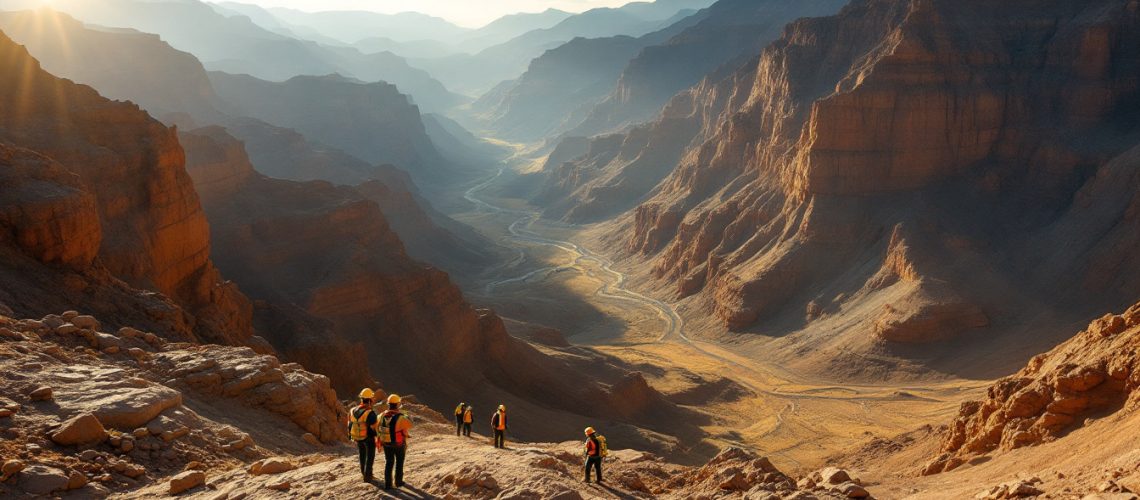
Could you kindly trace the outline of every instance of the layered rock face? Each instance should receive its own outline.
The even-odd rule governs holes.
[[[1095,321],[1075,337],[1047,353],[1034,357],[1024,369],[995,383],[988,389],[985,400],[965,402],[942,439],[941,455],[925,467],[924,474],[933,474],[958,468],[975,456],[999,450],[1008,450],[1054,440],[1082,425],[1086,417],[1135,408],[1140,401],[1140,365],[1136,347],[1140,340],[1140,303],[1120,315],[1107,315]]]
[[[33,150],[59,163],[41,174],[24,169],[31,179],[54,175],[52,191],[82,190],[91,196],[52,195],[50,191],[24,191],[40,200],[16,200],[68,205],[50,209],[58,215],[26,213],[20,223],[37,223],[36,217],[55,217],[56,250],[33,250],[33,255],[48,262],[63,260],[82,266],[96,244],[99,268],[136,287],[160,292],[176,300],[194,316],[185,318],[204,339],[229,343],[244,343],[251,334],[249,303],[233,285],[224,282],[211,262],[207,222],[189,177],[185,174],[183,153],[174,133],[131,104],[108,101],[89,88],[56,78],[41,69],[37,61],[7,37],[0,37],[0,95],[0,140]],[[34,229],[16,229],[24,248],[36,248]],[[77,175],[75,179],[61,180],[60,168]],[[79,238],[66,238],[59,231],[66,229]],[[95,207],[96,219],[81,209]],[[68,221],[65,212],[69,210],[75,213]]]
[[[368,84],[353,81],[334,75],[322,77],[300,76],[281,83],[270,82],[247,76],[238,76],[215,72],[210,74],[211,81],[221,98],[229,103],[230,114],[256,118],[277,126],[295,129],[313,140],[333,146],[372,164],[394,164],[407,170],[419,180],[439,180],[449,168],[427,137],[418,107],[392,85],[380,82]]]
[[[1134,277],[1138,262],[1121,247],[1135,232],[1135,176],[1123,166],[1129,155],[1110,161],[1135,144],[1135,112],[1140,92],[1136,2],[1119,0],[1072,4],[859,1],[833,17],[798,20],[753,63],[714,84],[703,84],[690,92],[701,117],[693,123],[708,139],[682,152],[682,159],[647,201],[623,217],[612,238],[626,240],[628,251],[654,263],[653,277],[675,284],[675,293],[699,307],[709,307],[729,329],[786,332],[808,330],[803,340],[817,347],[871,349],[885,341],[922,342],[945,339],[1051,302],[1066,314],[1089,314],[1088,302],[1117,305],[1137,293],[1134,278],[1106,284],[1090,279],[1102,265]],[[1067,251],[1058,259],[1051,250],[1072,242],[1105,256],[1105,263]],[[822,333],[810,326],[842,310],[853,320]],[[1074,291],[1071,301],[1030,286],[1045,282]],[[1132,183],[1129,188],[1106,189],[1106,177]],[[1087,222],[1105,230],[1098,234],[1078,228]],[[1049,339],[1024,339],[1046,347]]]
[[[736,66],[753,57],[766,45],[780,36],[785,25],[798,18],[832,15],[846,4],[847,0],[816,0],[796,2],[741,0],[722,0],[709,7],[694,24],[662,43],[647,46],[623,68],[615,88],[588,113],[568,134],[575,135],[591,135],[616,131],[626,126],[652,120],[675,94],[698,83],[707,75],[722,66]]]

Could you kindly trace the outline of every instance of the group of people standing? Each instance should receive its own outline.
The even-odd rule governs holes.
[[[373,407],[374,391],[366,387],[359,394],[360,403],[350,411],[348,422],[349,437],[358,447],[361,474],[364,481],[370,483],[374,481],[372,469],[377,447],[382,447],[385,459],[384,490],[403,487],[403,469],[409,434],[412,424],[411,420],[401,412],[402,398],[394,393],[386,398],[388,408],[378,415]],[[590,483],[591,469],[596,473],[596,482],[602,484],[602,459],[609,454],[605,439],[591,427],[587,427],[585,447],[585,482]],[[505,449],[505,436],[508,429],[505,405],[499,405],[490,422],[493,433],[493,443],[496,449]],[[470,437],[473,423],[473,406],[461,402],[455,409],[456,435]]]

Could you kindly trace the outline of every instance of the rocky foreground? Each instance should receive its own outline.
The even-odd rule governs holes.
[[[126,327],[106,333],[96,318],[71,311],[38,319],[13,319],[0,313],[0,445],[0,497],[55,495],[89,497],[186,495],[233,499],[275,495],[334,497],[380,493],[377,486],[359,481],[354,451],[343,439],[344,403],[337,401],[328,378],[246,348],[168,342],[153,334]],[[480,498],[642,498],[657,497],[801,499],[870,497],[868,492],[844,470],[828,469],[798,480],[779,471],[765,458],[737,448],[728,449],[700,468],[672,464],[655,455],[627,450],[615,451],[607,466],[605,486],[581,484],[578,443],[544,444],[513,443],[498,453],[482,437],[457,439],[445,417],[413,402],[407,408],[417,423],[408,462],[409,493],[423,497]]]

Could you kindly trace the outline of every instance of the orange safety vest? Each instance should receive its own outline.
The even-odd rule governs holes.
[[[389,410],[380,415],[380,431],[377,436],[378,439],[382,445],[387,445],[404,446],[406,443],[406,432],[402,430],[398,429],[397,425],[400,418],[406,418],[403,414],[393,410]]]
[[[595,437],[591,436],[592,437],[587,438],[585,443],[586,447],[586,452],[588,456],[598,456],[600,453],[599,446]]]
[[[351,412],[349,418],[349,437],[354,441],[362,441],[368,438],[368,427],[367,423],[368,419],[372,414],[372,409],[364,405],[360,405]]]
[[[465,412],[463,416],[463,422],[468,424],[473,422],[473,412],[469,407]]]
[[[493,415],[491,424],[493,429],[500,430],[506,430],[506,417],[505,412],[500,411],[496,411]]]

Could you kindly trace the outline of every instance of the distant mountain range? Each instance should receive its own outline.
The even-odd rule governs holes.
[[[226,17],[206,3],[196,0],[59,0],[53,3],[54,8],[70,14],[83,22],[112,27],[131,28],[158,35],[173,47],[194,54],[210,70],[249,74],[266,80],[283,81],[298,75],[323,75],[338,73],[365,81],[384,81],[396,85],[402,92],[413,96],[417,104],[428,110],[446,109],[462,101],[461,97],[453,94],[426,72],[409,66],[405,59],[390,53],[366,54],[355,48],[329,45],[295,38],[265,29],[244,16]],[[16,0],[5,5],[11,8],[26,4],[30,7],[39,6],[38,2]]]

